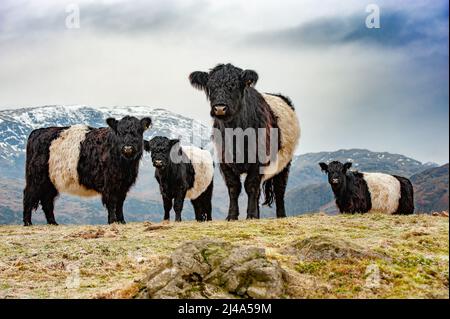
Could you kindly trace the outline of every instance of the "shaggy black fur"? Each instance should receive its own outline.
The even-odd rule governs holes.
[[[25,226],[32,225],[31,217],[33,211],[37,209],[40,203],[46,216],[48,224],[57,225],[53,214],[54,204],[54,199],[58,194],[49,177],[48,162],[50,157],[49,148],[52,141],[59,137],[60,133],[68,127],[49,127],[35,130],[29,135],[26,152],[26,170],[25,174],[26,184],[23,194],[23,221]]]
[[[158,136],[147,142],[145,140],[145,150],[151,153],[152,161],[155,168],[155,177],[159,184],[164,206],[164,220],[170,220],[170,212],[173,206],[176,215],[175,220],[181,222],[181,214],[187,191],[193,187],[195,179],[195,171],[191,162],[180,146],[178,139],[169,140],[169,138]],[[196,221],[209,221],[212,219],[211,214],[212,208],[211,203],[213,187],[213,180],[210,185],[198,198],[191,200],[195,213]],[[178,155],[181,160],[176,163],[171,159],[171,152]]]
[[[208,72],[192,72],[189,77],[191,83],[195,88],[204,90],[211,106],[210,114],[214,119],[213,127],[221,132],[222,141],[225,141],[225,128],[233,129],[240,128],[244,130],[248,128],[267,128],[266,145],[270,146],[269,133],[271,128],[278,128],[276,118],[261,94],[253,87],[258,79],[257,72],[250,70],[243,70],[230,64],[220,64]],[[242,188],[240,177],[241,173],[248,173],[244,185],[248,198],[247,218],[259,218],[259,201],[262,176],[260,172],[260,167],[268,163],[260,163],[257,154],[250,154],[256,159],[256,163],[248,163],[249,152],[247,139],[245,139],[243,148],[236,146],[236,139],[234,139],[232,148],[222,142],[222,160],[220,164],[220,169],[228,188],[230,203],[227,220],[237,220],[239,215],[238,198]],[[266,202],[275,196],[277,200],[277,207],[280,207],[277,217],[285,217],[284,204],[284,187],[277,187],[278,195],[274,194],[275,190],[273,181],[265,185],[266,195]],[[233,149],[232,163],[225,163],[225,152]],[[237,163],[236,159],[238,155],[235,150],[244,149],[243,163]],[[279,173],[279,179],[287,181],[288,170]],[[277,186],[283,183],[277,182]],[[280,137],[278,145],[280,146]]]
[[[123,203],[129,190],[136,180],[138,174],[139,164],[143,151],[143,132],[151,126],[151,118],[139,119],[128,116],[119,121],[111,118],[106,121],[111,128],[90,129],[80,147],[80,155],[77,169],[80,184],[101,194],[102,202],[108,211],[108,223],[118,222],[125,223],[123,215]],[[28,139],[27,150],[26,175],[26,186],[24,192],[24,222],[25,226],[31,225],[31,211],[37,209],[40,201],[49,224],[56,224],[53,213],[54,205],[54,199],[59,194],[49,178],[48,164],[50,143],[58,137],[60,133],[67,128],[56,128],[52,127],[33,131]]]
[[[400,176],[392,175],[400,182],[401,190],[401,196],[399,201],[399,205],[397,211],[393,214],[402,214],[404,215],[413,214],[415,209],[414,204],[414,193],[413,186],[409,179]]]
[[[366,182],[363,177],[363,173],[348,171],[351,166],[351,163],[347,163],[343,164],[337,161],[334,161],[329,164],[319,163],[322,170],[328,174],[328,179],[334,193],[337,207],[341,213],[365,213],[371,210],[372,206],[370,193]]]

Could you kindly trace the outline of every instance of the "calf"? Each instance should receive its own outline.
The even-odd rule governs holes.
[[[83,125],[76,125],[68,127],[51,127],[34,130],[28,138],[26,156],[26,186],[24,190],[23,207],[23,221],[25,226],[32,225],[31,218],[32,211],[37,209],[40,203],[45,214],[48,224],[57,225],[54,215],[54,201],[60,192],[74,195],[87,197],[100,195],[103,203],[108,212],[108,223],[118,222],[125,223],[123,212],[123,204],[128,191],[135,182],[138,174],[139,163],[143,153],[143,133],[151,126],[151,118],[145,118],[139,120],[134,117],[127,116],[119,121],[111,117],[106,120],[109,127],[103,128],[93,128]]]
[[[190,146],[186,146],[180,147],[178,139],[169,140],[168,138],[158,136],[145,143],[145,150],[151,153],[152,161],[155,168],[155,177],[159,184],[164,206],[164,220],[170,220],[170,212],[173,206],[176,216],[175,221],[181,221],[181,214],[185,198],[191,199],[197,221],[211,220],[211,212],[212,208],[211,203],[213,188],[213,182],[214,166],[211,154],[205,150]]]
[[[321,162],[319,164],[322,170],[328,174],[328,180],[332,188],[336,201],[336,205],[341,213],[364,213],[372,211],[376,211],[388,214],[413,214],[414,210],[414,194],[413,187],[410,181],[406,178],[394,175],[379,173],[362,173],[355,171],[348,171],[352,164],[348,162],[344,164],[334,161],[328,164]]]

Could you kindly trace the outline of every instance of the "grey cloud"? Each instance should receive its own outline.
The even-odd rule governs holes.
[[[208,3],[204,1],[198,1],[188,4],[178,1],[131,1],[129,2],[120,2],[116,4],[88,3],[80,3],[80,23],[83,30],[99,31],[107,34],[112,33],[116,34],[125,33],[133,34],[150,33],[172,30],[183,32],[192,30],[198,22],[198,17],[208,9]],[[7,38],[18,37],[32,33],[56,33],[66,30],[65,20],[69,13],[66,12],[66,4],[55,5],[47,8],[43,7],[43,13],[36,13],[33,8],[24,3],[16,3],[7,1],[0,5],[0,35]]]
[[[411,16],[409,12],[391,11],[381,12],[381,28],[377,29],[368,29],[365,24],[366,16],[364,13],[351,15],[346,17],[332,16],[318,19],[293,27],[275,31],[262,32],[250,35],[246,41],[256,45],[264,45],[268,44],[294,48],[305,47],[318,47],[357,43],[388,47],[403,47],[416,42],[439,43],[449,37],[440,30],[444,30],[443,26],[448,25],[448,18],[440,12],[434,12],[435,16],[427,17],[417,17]]]
[[[207,9],[207,4],[202,1],[181,8],[173,2],[161,2],[157,4],[150,2],[145,2],[141,1],[137,3],[122,3],[116,6],[104,6],[97,4],[93,4],[82,8],[82,22],[86,24],[90,27],[99,29],[106,32],[128,32],[132,33],[141,32],[154,32],[173,28],[181,31],[192,28],[195,24],[197,18],[203,11]]]
[[[448,161],[448,110],[448,7],[437,6],[435,0],[424,3],[419,9],[408,1],[394,8],[382,8],[382,30],[368,30],[364,28],[365,12],[359,1],[349,4],[350,12],[363,12],[359,15],[343,14],[341,1],[329,2],[327,19],[320,8],[297,19],[295,12],[307,11],[301,1],[271,13],[263,1],[255,7],[252,2],[224,2],[219,7],[214,0],[198,2],[184,0],[146,1],[81,2],[81,31],[66,32],[64,21],[66,17],[65,4],[76,0],[43,0],[34,2],[22,0],[0,0],[0,108],[53,104],[124,105],[146,105],[159,106],[209,123],[208,107],[204,95],[192,89],[186,78],[190,71],[209,68],[219,62],[231,62],[242,67],[256,69],[260,75],[258,90],[270,92],[281,92],[290,96],[296,105],[304,132],[299,151],[304,152],[328,149],[359,147],[407,154],[422,160]],[[303,18],[310,22],[294,26]]]

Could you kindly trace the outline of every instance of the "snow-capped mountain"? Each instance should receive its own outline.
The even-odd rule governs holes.
[[[145,139],[158,135],[181,139],[183,145],[192,144],[203,147],[209,147],[211,129],[197,121],[171,112],[164,109],[144,106],[93,107],[81,105],[73,106],[65,106],[59,105],[16,109],[0,111],[0,190],[0,223],[20,223],[21,219],[22,199],[22,192],[24,185],[25,154],[27,139],[32,130],[39,128],[53,126],[68,126],[76,124],[83,124],[95,127],[104,127],[106,118],[111,117],[121,118],[127,115],[131,115],[139,118],[150,116],[153,121],[152,128],[145,133]],[[162,209],[158,185],[153,176],[154,171],[152,166],[148,161],[149,157],[146,153],[142,162],[139,176],[136,184],[128,195],[125,205],[128,220],[132,221],[145,220],[159,220],[162,216]],[[104,209],[98,199],[87,200],[71,196],[62,196],[56,203],[57,217],[63,223],[104,223],[105,217]],[[189,219],[193,217],[191,205],[186,205],[184,218]],[[43,215],[37,212],[36,218],[43,223]]]
[[[140,118],[146,116],[152,117],[153,123],[152,129],[145,134],[146,139],[158,135],[181,139],[183,144],[192,144],[204,147],[209,143],[210,128],[197,121],[171,112],[164,109],[145,106],[89,107],[91,106],[76,105],[78,106],[49,106],[0,111],[0,174],[14,179],[19,173],[23,176],[22,168],[25,158],[26,140],[33,129],[51,126],[68,126],[76,124],[84,124],[94,127],[100,127],[105,126],[105,118],[112,117],[121,118],[127,115],[131,115]]]
[[[210,140],[211,128],[197,121],[160,108],[144,106],[93,107],[80,105],[81,106],[49,106],[0,111],[0,190],[0,223],[21,223],[22,193],[24,185],[25,150],[27,139],[33,129],[52,126],[68,126],[76,124],[84,124],[94,127],[105,127],[105,119],[112,116],[118,118],[128,115],[139,117],[152,116],[153,127],[145,133],[145,138],[149,139],[156,135],[160,135],[181,139],[183,145],[192,144],[212,150]],[[323,210],[332,211],[334,204],[327,208],[322,204],[327,204],[332,196],[326,181],[326,177],[320,170],[318,163],[322,161],[327,162],[332,160],[349,161],[354,163],[353,168],[359,170],[392,173],[407,177],[438,165],[433,163],[423,163],[402,155],[383,152],[373,152],[363,149],[351,149],[331,152],[310,153],[296,156],[293,161],[289,178],[286,206],[290,215],[294,215],[306,212]],[[126,218],[130,221],[161,220],[163,210],[158,186],[155,180],[153,166],[147,161],[149,156],[145,154],[136,184],[129,193],[125,204]],[[56,205],[56,218],[62,223],[88,224],[105,222],[105,211],[98,199],[87,200],[69,196],[61,196]],[[214,180],[213,219],[222,219],[226,216],[228,197],[226,187],[216,165],[216,176]],[[190,204],[186,202],[183,214],[183,219],[193,219],[193,211]],[[264,207],[261,212],[262,216],[274,217],[273,209]],[[240,196],[241,213],[245,216],[246,204],[246,196]],[[38,221],[44,222],[43,213],[36,213]]]

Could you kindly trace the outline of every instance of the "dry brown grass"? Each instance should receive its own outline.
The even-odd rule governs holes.
[[[184,241],[211,238],[227,240],[235,244],[264,246],[269,257],[279,261],[294,279],[294,284],[289,288],[287,297],[306,298],[448,298],[449,240],[449,218],[422,215],[408,216],[359,215],[351,216],[328,216],[321,213],[277,220],[271,219],[250,221],[228,222],[217,221],[203,224],[191,222],[165,224],[133,223],[125,225],[99,226],[35,226],[26,228],[21,226],[0,226],[0,298],[70,298],[129,297],[136,291],[136,281],[142,278],[145,273]],[[388,258],[339,259],[324,261],[306,261],[286,252],[295,242],[314,236],[326,236],[347,241]],[[368,284],[368,269],[379,269],[380,279],[376,287]],[[76,277],[79,272],[79,286],[71,284],[70,279]]]

